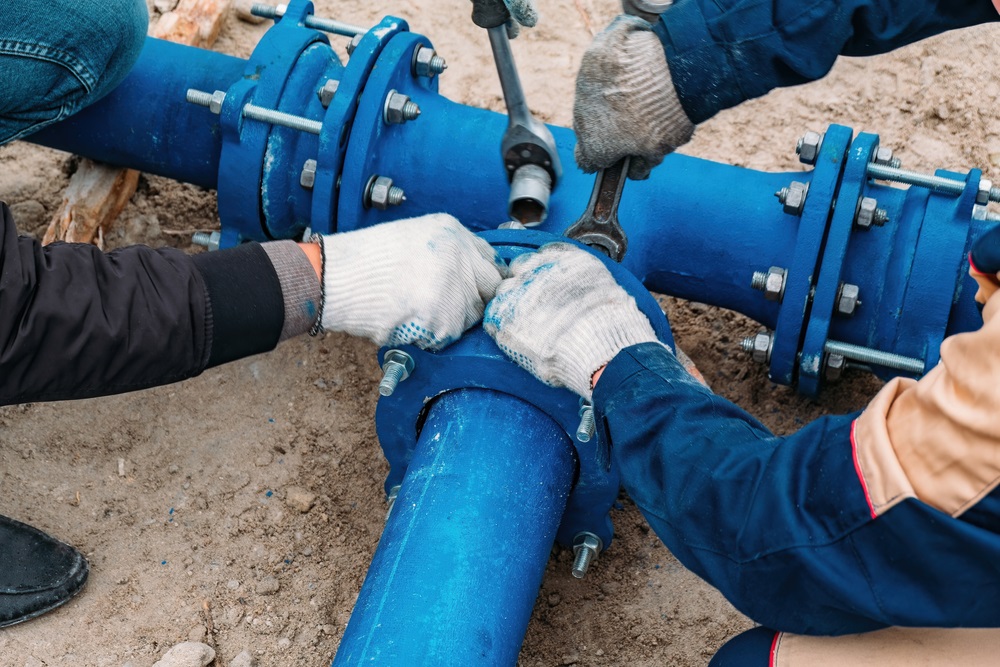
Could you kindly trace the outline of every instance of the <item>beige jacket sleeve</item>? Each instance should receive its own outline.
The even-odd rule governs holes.
[[[854,436],[858,469],[870,498],[873,514],[880,514],[904,498],[914,497],[953,516],[958,516],[995,488],[1000,480],[1000,299],[993,277],[973,274],[981,287],[976,299],[985,302],[983,327],[979,330],[951,336],[942,343],[940,363],[920,380],[896,379],[886,385],[856,422]]]

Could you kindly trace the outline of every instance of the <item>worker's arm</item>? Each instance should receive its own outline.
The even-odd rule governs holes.
[[[758,622],[775,629],[806,634],[839,634],[866,631],[885,625],[934,626],[999,626],[1000,612],[993,594],[1000,593],[996,565],[1000,560],[1000,523],[992,495],[1000,452],[1000,397],[995,380],[1000,374],[1000,321],[999,317],[980,332],[953,337],[942,349],[942,366],[919,383],[902,381],[889,385],[863,414],[819,419],[789,437],[775,437],[753,417],[693,379],[665,346],[651,342],[620,346],[598,378],[592,394],[600,437],[610,444],[625,487],[665,545],[684,564],[720,590],[739,609]],[[579,286],[599,283],[592,270],[567,273],[545,248],[538,269],[526,274],[512,265],[512,277],[500,285],[497,301],[487,306],[486,325],[512,358],[528,368],[538,368],[540,352],[546,368],[562,369],[544,379],[573,388],[599,368],[611,350],[608,332],[618,329],[612,341],[647,336],[644,327],[634,327],[627,307],[617,306],[613,326],[593,320],[571,303],[551,298],[545,275],[566,276]],[[941,384],[943,377],[952,377],[955,411],[948,415],[939,401],[907,408],[910,392]],[[582,368],[572,370],[567,354],[581,360],[581,355],[529,335],[547,321],[546,337],[590,342],[601,353],[583,358]],[[955,352],[967,348],[994,361],[963,373],[973,381],[958,381]],[[947,474],[937,484],[922,484],[914,473],[914,451]],[[917,432],[907,447],[893,430],[903,427]],[[955,447],[956,439],[976,446]]]
[[[487,243],[444,214],[386,224],[346,234],[318,237],[315,244],[300,245],[290,241],[245,244],[236,248],[191,256],[177,250],[137,246],[106,253],[86,244],[54,244],[43,247],[34,240],[18,237],[8,207],[0,204],[0,404],[89,397],[124,392],[186,379],[209,367],[274,348],[279,341],[312,330],[343,331],[381,344],[412,344],[430,348],[442,347],[478,320],[502,275],[495,254]]]
[[[974,0],[901,2],[897,0],[820,0],[806,3],[796,0],[676,0],[652,27],[636,17],[620,16],[596,38],[584,56],[578,78],[573,122],[578,135],[577,161],[586,172],[606,167],[628,154],[639,158],[629,175],[641,178],[668,153],[688,140],[695,126],[721,111],[778,88],[806,83],[825,76],[840,55],[865,56],[882,53],[942,32],[1000,19],[991,0]]]

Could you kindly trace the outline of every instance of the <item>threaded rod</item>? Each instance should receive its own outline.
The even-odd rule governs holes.
[[[826,352],[834,354],[840,354],[847,358],[858,362],[877,365],[895,369],[914,374],[923,374],[925,364],[923,360],[846,343],[834,341],[827,341],[824,346]]]

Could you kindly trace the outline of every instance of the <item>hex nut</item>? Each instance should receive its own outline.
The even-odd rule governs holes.
[[[402,124],[412,119],[407,113],[407,105],[410,104],[410,96],[391,90],[387,96],[383,111],[383,119],[386,124]]]
[[[773,338],[770,332],[762,331],[749,339],[749,347],[748,351],[756,363],[763,364],[769,364],[773,342]]]
[[[764,288],[765,300],[780,302],[783,298],[786,282],[787,272],[784,268],[773,266],[769,268]]]
[[[315,183],[317,165],[317,161],[314,159],[307,159],[304,164],[300,177],[300,184],[303,188],[312,189]]]
[[[796,151],[799,155],[800,162],[809,165],[815,164],[818,158],[819,153],[823,138],[823,135],[817,132],[809,131],[799,140]]]
[[[981,177],[978,188],[976,199],[976,204],[983,205],[988,205],[990,201],[990,193],[993,187],[992,181]]]
[[[389,207],[401,204],[406,198],[402,189],[393,185],[393,179],[383,176],[372,176],[367,184],[363,200],[365,206],[381,210],[387,210]]]
[[[323,107],[326,108],[331,104],[334,98],[335,94],[339,87],[339,80],[333,79],[328,79],[317,93]]]
[[[840,379],[842,373],[846,366],[846,359],[842,354],[830,353],[826,355],[824,367],[824,373],[826,381],[836,381]]]
[[[574,553],[583,548],[591,548],[596,554],[600,553],[603,547],[602,541],[595,535],[591,533],[583,533],[578,535],[574,541]]]
[[[221,111],[222,106],[226,98],[226,91],[215,91],[212,96],[209,106],[211,113],[218,115]]]
[[[352,55],[360,43],[365,33],[359,33],[354,36],[349,43],[346,48],[348,55]]]
[[[876,164],[887,166],[893,166],[893,148],[882,146],[880,145],[876,150],[872,161]]]
[[[866,230],[871,228],[875,221],[877,206],[877,200],[870,197],[861,197],[859,201],[854,223],[857,228]]]
[[[793,181],[785,191],[784,200],[782,201],[784,213],[791,215],[801,216],[804,209],[805,202],[808,192],[808,184],[800,182]]]
[[[858,286],[850,283],[842,283],[838,291],[837,298],[836,313],[841,316],[846,317],[853,317],[857,308],[861,302],[859,296],[860,291]]]
[[[436,51],[432,48],[425,46],[419,46],[415,52],[412,67],[414,76],[427,77],[432,77],[439,73],[435,65],[435,59],[438,58]]]

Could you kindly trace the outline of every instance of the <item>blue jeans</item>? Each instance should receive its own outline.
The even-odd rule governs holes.
[[[0,145],[12,141],[68,116],[105,95],[121,82],[137,59],[144,42],[148,24],[148,15],[145,0],[1,0],[0,5]]]

